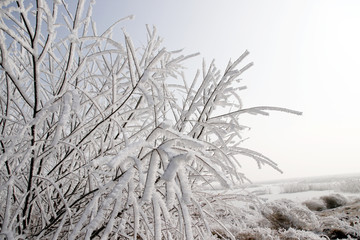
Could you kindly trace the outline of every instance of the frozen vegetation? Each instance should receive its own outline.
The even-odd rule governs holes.
[[[191,81],[184,78],[182,62],[196,54],[188,56],[181,55],[181,51],[171,51],[164,48],[155,28],[147,27],[147,43],[143,46],[135,46],[127,33],[123,29],[122,40],[116,42],[112,37],[116,24],[99,33],[91,16],[95,1],[79,0],[73,9],[64,0],[0,1],[0,132],[0,239],[272,239],[319,239],[322,222],[315,213],[305,207],[289,200],[264,202],[248,191],[216,191],[211,188],[220,185],[222,189],[235,189],[247,181],[240,164],[242,157],[250,157],[260,165],[268,165],[278,170],[276,163],[256,151],[242,147],[242,133],[247,127],[241,124],[242,114],[258,114],[265,115],[274,110],[296,114],[300,112],[281,108],[264,106],[244,108],[239,95],[244,88],[240,78],[242,73],[251,67],[252,63],[246,62],[247,51],[221,71],[213,63],[204,64]],[[353,236],[353,226],[343,225],[344,229]]]

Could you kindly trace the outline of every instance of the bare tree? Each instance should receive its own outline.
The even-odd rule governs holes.
[[[191,83],[184,81],[181,62],[192,56],[184,56],[161,48],[161,41],[154,28],[147,28],[148,41],[145,47],[135,48],[129,36],[124,31],[123,42],[115,42],[111,36],[114,25],[101,34],[97,33],[95,24],[91,18],[93,2],[79,0],[73,10],[63,0],[0,1],[0,47],[1,53],[0,68],[0,219],[1,237],[7,239],[19,238],[58,239],[93,238],[110,239],[178,239],[209,238],[214,224],[227,229],[227,225],[219,221],[216,209],[225,206],[223,198],[203,188],[217,182],[226,187],[241,183],[247,178],[240,172],[239,156],[253,157],[259,164],[267,164],[277,169],[277,165],[265,156],[241,146],[243,126],[239,123],[239,116],[245,113],[266,114],[268,110],[278,110],[298,114],[298,112],[280,108],[268,107],[243,108],[238,94],[243,89],[238,84],[238,77],[253,64],[241,65],[248,52],[244,53],[221,73],[213,63],[199,71]],[[233,226],[240,225],[235,208],[226,207],[226,214],[232,221]],[[176,79],[177,84],[169,84],[169,79]]]

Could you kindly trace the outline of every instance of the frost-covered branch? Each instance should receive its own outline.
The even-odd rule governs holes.
[[[96,26],[91,17],[94,1],[78,0],[75,9],[71,9],[65,0],[38,1],[33,5],[28,1],[0,1],[0,48],[1,52],[0,87],[0,189],[0,235],[9,238],[66,239],[85,238],[116,239],[120,238],[143,239],[210,239],[214,226],[227,229],[229,225],[221,221],[219,208],[226,207],[234,227],[241,227],[240,214],[235,207],[228,208],[225,199],[234,198],[249,199],[241,195],[221,196],[210,190],[219,184],[226,188],[239,185],[248,180],[240,167],[243,157],[251,157],[259,166],[266,165],[279,170],[275,162],[255,151],[241,147],[243,130],[247,128],[241,124],[238,117],[242,113],[265,114],[273,110],[299,114],[299,112],[282,108],[268,107],[244,108],[240,97],[243,87],[238,77],[253,64],[244,62],[249,53],[245,51],[234,63],[230,62],[224,72],[217,69],[213,61],[208,67],[204,62],[201,75],[199,70],[191,83],[185,79],[182,64],[185,60],[198,54],[181,55],[181,51],[169,51],[164,48],[155,28],[147,27],[147,43],[141,47],[136,47],[124,29],[123,40],[117,41],[111,38],[116,22],[101,34],[97,33]]]

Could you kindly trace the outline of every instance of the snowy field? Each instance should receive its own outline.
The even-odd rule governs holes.
[[[250,184],[247,187],[247,191],[258,196],[264,200],[269,201],[283,198],[292,200],[297,202],[301,202],[326,195],[337,193],[347,196],[352,197],[360,196],[360,173],[356,174],[324,176],[320,177],[304,178],[293,179],[273,181]]]
[[[244,221],[246,226],[246,230],[242,230],[234,233],[235,239],[344,239],[360,239],[360,225],[359,221],[360,203],[360,174],[345,175],[318,177],[299,179],[293,179],[249,184],[242,188],[227,190],[217,190],[220,195],[224,193],[235,196],[228,202],[244,211]],[[246,201],[246,196],[250,196],[250,199],[259,198],[259,205],[255,206],[253,201]],[[221,239],[223,235],[219,231],[219,238]],[[240,196],[245,196],[239,202]]]

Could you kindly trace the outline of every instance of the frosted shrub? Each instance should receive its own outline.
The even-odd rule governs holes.
[[[306,201],[303,203],[309,210],[316,211],[321,211],[327,209],[325,203],[320,199],[313,199],[311,200]]]
[[[285,230],[281,230],[279,231],[280,239],[289,240],[315,240],[328,239],[323,236],[315,235],[317,234],[307,231],[294,229],[292,228]]]
[[[360,229],[359,225],[352,226],[348,223],[345,221],[343,221],[336,217],[330,216],[321,219],[321,225],[324,233],[331,239],[342,239],[346,238],[347,239],[351,239],[353,238],[358,239],[360,236]]]
[[[344,206],[348,202],[347,198],[342,195],[338,194],[333,194],[331,195],[323,196],[320,198],[325,204],[327,209],[338,208],[336,207]]]
[[[295,228],[293,229],[312,231],[318,229],[319,225],[318,219],[314,213],[302,205],[286,199],[281,199],[275,201],[264,204],[262,211],[263,215],[269,222],[270,227],[274,229],[284,229]]]
[[[236,234],[236,240],[250,240],[248,239],[264,240],[279,239],[278,234],[273,230],[269,228],[250,228],[243,230],[243,231]]]
[[[1,237],[39,239],[189,239],[198,238],[207,239],[211,234],[210,223],[214,223],[228,231],[222,220],[241,226],[236,209],[227,206],[223,196],[203,191],[203,185],[220,184],[225,187],[241,184],[246,178],[240,170],[240,156],[251,157],[260,165],[266,164],[276,169],[276,164],[261,154],[241,146],[243,126],[239,122],[239,117],[246,113],[268,115],[267,110],[277,110],[300,114],[286,109],[270,107],[243,108],[239,94],[244,87],[239,85],[239,76],[253,64],[242,64],[248,52],[243,53],[235,62],[230,62],[223,72],[217,69],[213,62],[209,65],[204,64],[192,82],[183,80],[182,62],[189,57],[164,49],[155,29],[147,28],[147,42],[143,48],[135,47],[130,37],[124,32],[122,41],[118,42],[112,39],[113,26],[99,34],[91,17],[94,1],[79,0],[74,10],[70,9],[65,1],[20,1],[0,1],[0,48],[1,52],[0,69],[0,200]],[[212,213],[213,205],[222,210],[222,219],[218,220],[219,212]],[[222,112],[215,111],[217,106],[221,106]]]

